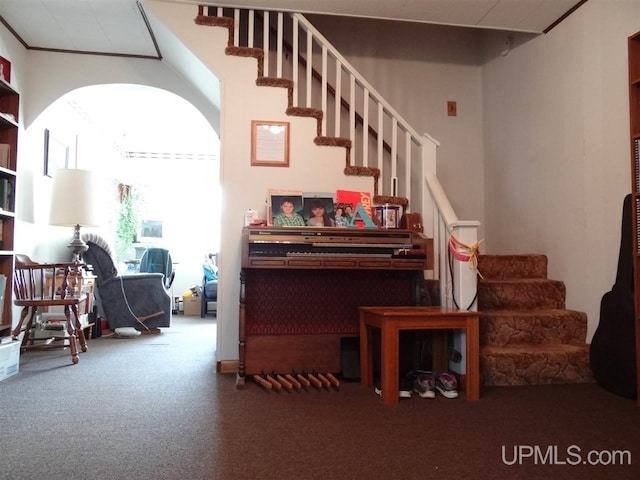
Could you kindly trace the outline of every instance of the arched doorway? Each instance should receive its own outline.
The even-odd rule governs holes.
[[[61,97],[47,108],[28,129],[48,132],[50,142],[55,142],[66,150],[65,167],[89,169],[101,172],[113,185],[124,184],[134,187],[139,195],[139,221],[161,222],[163,235],[157,241],[170,250],[176,264],[176,276],[173,286],[174,297],[201,283],[203,262],[208,253],[217,253],[219,246],[219,139],[212,127],[195,107],[179,96],[161,89],[141,85],[123,84],[108,84],[80,88]],[[105,207],[110,209],[108,222],[99,229],[113,242],[118,229],[117,205],[109,205],[105,200]],[[34,196],[42,195],[44,203],[50,182],[43,173],[41,179],[37,170],[34,174]],[[47,224],[48,210],[39,208],[37,198],[34,202],[34,224]],[[120,251],[118,260],[123,262],[137,258],[136,248]],[[43,258],[50,258],[49,252],[43,252]]]

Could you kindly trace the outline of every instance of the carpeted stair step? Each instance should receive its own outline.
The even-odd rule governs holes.
[[[519,280],[495,280],[479,279],[478,284],[478,311],[491,310],[520,310],[543,309],[564,309],[566,289],[564,283],[560,281],[543,279],[528,279]]]
[[[480,313],[480,355],[483,384],[494,386],[581,383],[594,382],[589,366],[589,346],[586,342],[587,318],[586,313],[565,309],[566,288],[563,282],[547,279],[547,256],[534,254],[530,255],[479,255],[478,260],[478,270],[482,276],[478,281],[478,309]]]
[[[550,384],[591,383],[593,379],[589,366],[589,348],[587,344],[579,345],[557,344],[540,344],[534,345],[481,346],[480,354],[481,375],[485,386],[533,385]]]
[[[523,345],[547,344],[552,343],[581,345],[585,343],[587,328],[587,315],[583,312],[559,309],[550,310],[517,310],[481,311],[480,318],[480,344],[487,346]]]
[[[514,279],[547,279],[547,259],[546,255],[532,254],[508,255],[486,255],[482,254],[478,256],[478,270],[485,279],[503,280]]]

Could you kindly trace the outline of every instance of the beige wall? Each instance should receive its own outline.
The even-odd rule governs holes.
[[[507,56],[499,56],[505,35],[479,35],[476,30],[390,24],[371,28],[371,21],[335,19],[328,25],[315,24],[419,132],[428,132],[440,141],[438,174],[460,218],[483,222],[484,251],[491,253],[543,253],[550,256],[550,276],[567,282],[568,307],[588,312],[591,335],[598,322],[598,301],[615,279],[622,198],[629,188],[628,106],[626,88],[626,37],[640,29],[640,3],[630,0],[591,0],[548,34],[531,39],[514,38],[514,46]],[[193,28],[194,8],[147,0],[144,6],[192,45],[196,54],[222,77],[221,137],[222,141],[223,227],[221,260],[221,296],[217,360],[237,359],[237,313],[240,248],[239,235],[244,209],[263,208],[266,187],[332,191],[339,185],[358,186],[328,173],[327,164],[341,165],[344,157],[338,149],[319,165],[316,147],[311,144],[314,127],[312,120],[286,118],[283,114],[286,98],[274,89],[258,89],[252,83],[256,62],[249,59],[231,61],[210,44],[227,40],[222,29]],[[113,59],[75,55],[65,59],[57,54],[25,53],[3,28],[0,37],[0,55],[7,51],[13,60],[23,100],[33,101],[25,116],[30,118],[69,88],[121,77],[137,78],[139,84],[171,83],[170,91],[186,93],[186,82],[157,62]],[[249,168],[249,120],[262,117],[293,122],[292,165],[291,169]],[[458,117],[446,116],[447,100],[458,101]],[[21,150],[21,168],[28,168],[30,161]],[[202,109],[206,99],[192,102]],[[29,192],[19,185],[21,198]]]
[[[481,222],[479,237],[483,238],[484,210],[482,111],[482,31],[477,29],[449,27],[401,22],[328,16],[308,16],[311,22],[393,107],[418,133],[427,133],[441,142],[437,152],[437,174],[460,220],[476,220]],[[447,101],[457,101],[457,116],[447,116]]]
[[[316,122],[312,119],[286,116],[287,100],[287,89],[255,86],[257,63],[255,59],[225,56],[224,51],[228,37],[226,29],[193,26],[193,7],[152,1],[145,4],[152,16],[157,17],[171,30],[178,33],[181,39],[198,58],[212,69],[221,82],[221,155],[222,221],[218,310],[218,334],[217,357],[219,361],[238,359],[238,344],[239,280],[241,252],[241,229],[243,225],[243,212],[251,208],[258,210],[263,219],[266,213],[265,204],[268,189],[296,189],[304,191],[331,192],[337,189],[373,189],[373,180],[365,177],[346,177],[341,173],[345,162],[345,150],[341,148],[315,146],[312,141],[316,134]],[[251,120],[266,120],[290,122],[290,168],[256,167],[250,166]]]
[[[497,54],[502,47],[502,38],[496,35],[488,39],[487,48],[488,60],[483,68],[485,199],[486,244],[490,253],[543,253],[549,256],[549,276],[567,283],[567,308],[588,312],[590,339],[599,323],[599,301],[614,283],[619,249],[623,197],[630,192],[627,49],[627,37],[640,29],[640,2],[629,0],[590,0],[548,34],[515,46],[507,56]]]

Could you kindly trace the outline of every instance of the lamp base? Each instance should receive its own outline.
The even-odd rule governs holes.
[[[72,252],[72,261],[78,263],[82,260],[82,254],[88,250],[88,245],[81,239],[80,234],[80,226],[78,223],[74,228],[74,235],[71,241],[67,246]]]

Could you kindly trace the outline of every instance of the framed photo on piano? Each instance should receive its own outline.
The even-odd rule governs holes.
[[[334,195],[330,193],[308,193],[306,192],[303,194],[304,218],[306,226],[319,227],[328,227],[335,226],[334,213],[334,204],[335,202]]]
[[[268,201],[268,215],[269,225],[276,226],[297,226],[295,227],[305,226],[305,221],[303,215],[304,209],[302,191],[286,190],[269,190]]]

